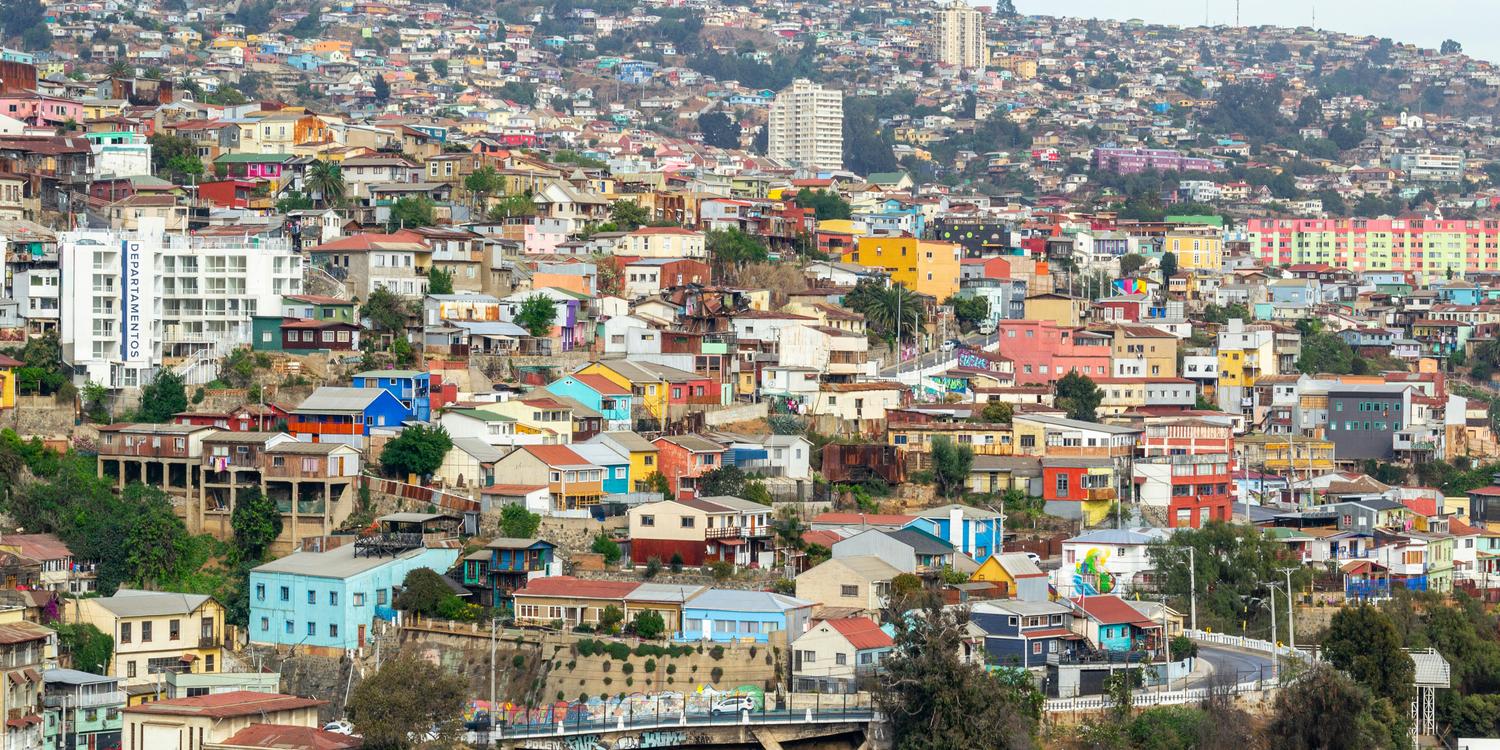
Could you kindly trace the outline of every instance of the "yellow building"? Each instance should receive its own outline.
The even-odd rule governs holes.
[[[64,608],[64,616],[75,622],[89,623],[114,638],[115,648],[106,673],[128,685],[156,683],[166,671],[200,673],[218,673],[223,669],[222,646],[225,642],[225,609],[210,596],[123,589],[106,598],[86,598]]]
[[[1167,232],[1164,239],[1163,251],[1174,253],[1180,270],[1204,271],[1219,272],[1223,265],[1223,236],[1214,228],[1182,228]]]
[[[990,555],[971,576],[971,582],[984,582],[1005,584],[1009,597],[1016,598],[1023,585],[1030,584],[1026,587],[1041,586],[1041,591],[1045,592],[1045,582],[1046,576],[1024,553],[1014,552]]]
[[[1050,292],[1028,296],[1025,301],[1025,319],[1051,321],[1063,326],[1078,326],[1082,317],[1083,300],[1064,294]]]
[[[655,444],[637,433],[628,431],[603,432],[591,442],[601,442],[614,447],[621,452],[627,453],[630,461],[628,482],[633,491],[651,491],[651,477],[659,472],[658,455],[659,451]]]
[[[900,284],[920,294],[931,296],[941,302],[958,292],[962,249],[958,244],[918,240],[911,237],[858,237],[854,251],[845,254],[843,261],[885,270],[892,283]]]
[[[0,409],[14,408],[16,401],[16,391],[15,368],[23,366],[22,362],[0,354]]]
[[[1117,361],[1124,360],[1139,360],[1143,362],[1138,371],[1118,370],[1120,375],[1156,378],[1177,376],[1177,356],[1179,339],[1170,333],[1151,326],[1141,325],[1121,325],[1105,330],[1112,338],[1112,358]]]

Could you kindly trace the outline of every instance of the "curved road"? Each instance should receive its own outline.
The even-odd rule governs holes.
[[[945,361],[957,362],[955,352],[931,351],[905,360],[900,363],[900,371],[904,373],[930,368]],[[971,333],[959,337],[965,346],[972,348],[986,349],[998,343],[998,334],[991,334]],[[894,378],[897,374],[897,365],[891,364],[880,369],[878,374],[882,378]]]
[[[1197,655],[1214,668],[1212,674],[1196,679],[1197,682],[1220,679],[1225,675],[1232,677],[1235,682],[1255,680],[1270,680],[1272,676],[1272,660],[1269,654],[1232,649],[1219,646],[1212,646],[1199,642]]]

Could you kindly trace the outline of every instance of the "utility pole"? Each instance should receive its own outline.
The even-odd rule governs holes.
[[[490,724],[493,728],[496,719],[495,715],[496,703],[496,633],[497,619],[491,618],[490,647],[490,662],[489,699]]]
[[[1188,550],[1190,563],[1189,569],[1190,579],[1190,626],[1192,630],[1196,631],[1198,627],[1196,616],[1196,601],[1195,548],[1190,546],[1186,549]]]
[[[1279,654],[1277,632],[1277,623],[1275,601],[1275,583],[1269,585],[1270,591],[1269,597],[1271,618],[1271,643],[1273,650],[1272,679],[1274,680],[1278,678],[1279,670]]]
[[[1296,649],[1294,622],[1295,616],[1295,607],[1293,597],[1293,591],[1291,579],[1291,575],[1295,568],[1282,568],[1282,572],[1286,575],[1286,583],[1288,599],[1288,635],[1290,648]]]

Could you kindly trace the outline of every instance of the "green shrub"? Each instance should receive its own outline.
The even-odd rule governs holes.
[[[710,649],[709,654],[711,658],[717,661],[723,658],[725,651],[724,647],[720,645],[715,645]]]
[[[607,673],[611,671],[613,663],[614,662],[606,660],[602,662],[601,661],[600,670]]]
[[[648,673],[653,673],[656,671],[657,663],[654,659],[648,659],[644,665],[644,671]]]
[[[717,685],[722,678],[723,674],[723,668],[716,666],[711,670],[710,675],[711,683]]]
[[[523,667],[525,663],[525,659],[523,655],[517,654],[513,657],[512,662],[513,666],[517,669],[519,669]]]
[[[666,674],[671,675],[676,674],[677,668],[675,664],[668,664],[666,667]]]
[[[611,658],[622,661],[628,660],[631,654],[631,648],[625,643],[616,641],[608,644],[603,649],[607,652]]]
[[[622,666],[622,673],[626,675],[631,675],[634,671],[634,665],[629,662],[625,662]]]

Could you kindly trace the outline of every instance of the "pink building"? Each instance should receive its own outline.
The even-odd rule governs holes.
[[[1500,221],[1491,220],[1345,219],[1253,219],[1246,224],[1254,252],[1267,264],[1286,266],[1297,264],[1322,263],[1356,272],[1373,271],[1410,271],[1433,277],[1452,269],[1464,273],[1500,271]]]
[[[1111,341],[1109,335],[1094,333],[1078,327],[1061,326],[1052,321],[1018,320],[1002,320],[997,323],[998,353],[1014,362],[1015,382],[1020,385],[1052,382],[1072,371],[1094,378],[1109,377],[1111,368]]]
[[[31,92],[0,95],[0,113],[33,126],[44,127],[58,127],[70,121],[81,125],[84,120],[83,107],[81,103],[67,99],[43,95]]]

